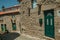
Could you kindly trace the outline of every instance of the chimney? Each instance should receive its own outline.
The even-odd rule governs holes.
[[[16,0],[20,3],[22,0]]]
[[[2,6],[2,11],[5,11],[5,6]]]

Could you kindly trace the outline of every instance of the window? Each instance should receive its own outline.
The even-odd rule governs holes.
[[[12,15],[12,18],[15,18],[15,15]]]
[[[2,23],[1,26],[2,31],[4,31],[4,28]]]
[[[28,16],[30,16],[30,8],[28,8]]]
[[[60,11],[59,12],[60,14]]]
[[[13,23],[16,23],[16,20],[14,19],[15,20],[11,19],[12,24]]]
[[[6,25],[7,24],[4,24],[5,30],[6,31],[7,30]]]
[[[0,22],[3,22],[3,18],[1,16],[0,18]]]
[[[57,10],[57,16],[59,16],[60,18],[60,10]]]
[[[37,6],[37,4],[36,6],[37,2],[36,0],[31,0],[32,4],[32,8],[38,7]]]
[[[38,15],[40,15],[41,11],[41,5],[38,4]]]
[[[6,25],[7,24],[1,24],[1,27],[2,31],[6,31],[7,30]]]

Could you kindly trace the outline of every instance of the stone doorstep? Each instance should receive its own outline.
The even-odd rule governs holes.
[[[52,40],[56,40],[55,39],[45,36],[43,36],[44,39]]]
[[[28,39],[28,37],[36,40],[46,40],[46,39],[34,37],[31,36],[26,34],[20,34],[27,37]]]
[[[12,31],[10,32],[15,32],[20,34],[20,31]]]

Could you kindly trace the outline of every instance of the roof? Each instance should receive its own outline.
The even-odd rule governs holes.
[[[4,12],[0,12],[0,15],[5,14]]]
[[[15,13],[19,12],[19,8],[21,7],[19,3],[18,5],[16,5],[6,8],[5,7],[3,12],[3,9],[1,12],[0,10],[0,15],[9,14],[17,14]],[[14,9],[15,8],[17,9]]]
[[[13,11],[9,12],[0,12],[0,15],[9,14],[16,14],[20,11]]]
[[[19,12],[12,12],[8,13],[0,12],[0,15],[11,14],[17,14]]]
[[[15,8],[19,8],[21,6],[19,5],[13,5],[15,6],[11,6],[7,8],[3,8],[6,10],[7,9]]]
[[[15,14],[20,11],[19,10],[20,5],[15,5],[13,6],[8,8],[4,8],[5,11],[0,11],[0,15],[9,14]],[[12,9],[12,8],[16,8],[17,9]]]

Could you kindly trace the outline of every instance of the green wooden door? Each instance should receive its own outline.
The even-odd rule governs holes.
[[[12,23],[13,30],[16,30],[16,23]]]
[[[45,16],[43,17],[45,18],[44,20],[45,22],[44,21],[45,25],[45,36],[47,36],[53,38],[54,38],[54,34],[55,36],[54,31],[54,10],[48,10],[44,11],[44,13]]]
[[[1,27],[2,31],[6,31],[7,29],[5,24],[1,24]]]
[[[6,25],[7,24],[4,24],[5,32],[7,30]]]

